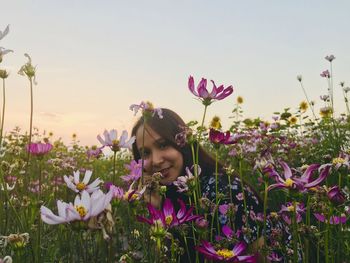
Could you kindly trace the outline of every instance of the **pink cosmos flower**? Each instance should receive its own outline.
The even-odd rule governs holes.
[[[99,134],[97,138],[104,148],[105,146],[110,147],[113,152],[116,152],[123,148],[131,149],[132,145],[133,144],[135,140],[135,136],[133,136],[128,140],[127,141],[128,135],[128,134],[126,130],[123,131],[122,134],[118,140],[118,134],[117,130],[113,129],[108,132],[106,129],[103,134],[105,138],[104,140]]]
[[[292,171],[289,166],[285,162],[281,161],[280,163],[284,170],[283,177],[279,175],[275,169],[268,166],[265,170],[269,172],[272,177],[274,177],[277,182],[276,184],[273,184],[268,187],[268,191],[269,191],[275,188],[279,188],[296,189],[300,191],[305,191],[320,184],[328,175],[330,171],[331,165],[324,165],[321,170],[319,177],[313,180],[311,176],[313,172],[317,170],[321,166],[318,164],[310,164],[301,177],[292,174]]]
[[[53,145],[49,143],[31,143],[29,146],[28,144],[26,148],[29,153],[36,156],[41,157],[51,151],[53,147]]]
[[[120,200],[124,200],[130,202],[136,201],[141,199],[146,189],[146,186],[144,186],[141,190],[135,189],[134,188],[135,182],[137,181],[133,181],[130,185],[128,190],[126,191],[123,189],[114,185],[113,184],[109,185],[109,189],[111,189],[113,193],[113,198]]]
[[[235,143],[235,141],[231,139],[231,136],[229,131],[228,131],[224,133],[215,129],[211,128],[209,132],[209,140],[214,143],[217,144],[231,144]]]
[[[142,159],[141,159],[136,162],[137,161],[133,160],[129,163],[131,164],[126,164],[125,167],[126,168],[129,170],[129,174],[124,176],[121,176],[121,179],[127,182],[134,181],[138,180],[142,175]]]
[[[99,190],[99,186],[102,181],[99,178],[95,179],[90,185],[89,182],[93,171],[87,170],[84,177],[82,181],[80,181],[80,171],[75,171],[74,173],[74,177],[72,176],[67,177],[65,174],[64,179],[64,180],[69,188],[76,192],[76,193],[84,191],[91,193],[95,191]]]
[[[347,217],[344,215],[340,215],[342,216],[331,216],[330,219],[329,223],[332,224],[345,224],[347,220]],[[320,213],[314,213],[315,218],[319,221],[322,222],[327,223],[327,217]]]
[[[180,204],[180,210],[175,214],[174,206],[169,198],[166,198],[163,205],[162,210],[158,210],[148,203],[148,207],[150,218],[146,218],[142,216],[137,216],[138,221],[146,223],[150,225],[155,226],[166,228],[169,228],[183,224],[190,221],[195,220],[201,216],[192,215],[193,207],[187,210],[185,204],[182,200],[178,199],[178,203]]]
[[[147,112],[152,114],[152,116],[155,116],[156,113],[161,120],[163,117],[162,113],[162,109],[160,108],[154,108],[152,103],[148,102],[145,102],[143,101],[139,104],[133,104],[128,108],[135,113],[133,114],[136,115],[139,110],[141,110],[143,114]]]
[[[188,87],[189,89],[192,93],[193,94],[201,99],[203,104],[207,106],[211,104],[213,100],[221,100],[225,98],[233,93],[233,87],[231,86],[224,88],[223,84],[216,88],[215,81],[211,80],[213,87],[212,91],[209,93],[206,87],[207,85],[207,79],[202,78],[202,79],[195,90],[195,87],[194,80],[192,76],[190,76],[188,82]]]
[[[327,70],[323,71],[320,75],[321,77],[330,78],[330,72]]]
[[[186,171],[186,175],[184,176],[179,176],[176,181],[173,182],[173,183],[177,188],[178,189],[177,192],[188,192],[189,190],[193,190],[194,185],[193,185],[195,177],[188,167],[185,168]],[[198,175],[201,173],[201,169],[199,165],[198,166]]]
[[[292,202],[287,202],[286,205],[282,205],[281,208],[280,212],[279,212],[286,223],[290,225],[291,223],[291,217],[293,212],[294,214],[294,206]],[[304,214],[306,210],[304,204],[302,203],[296,203],[296,219],[297,223],[301,222],[302,220],[302,214]]]
[[[77,195],[74,202],[74,206],[72,203],[66,203],[59,200],[57,201],[58,215],[55,215],[51,210],[44,206],[41,206],[40,212],[41,214],[41,218],[45,223],[53,225],[56,224],[67,223],[73,221],[85,221],[92,217],[96,216],[103,212],[112,199],[113,192],[110,190],[106,195],[101,190],[96,191],[90,196],[87,191],[83,191],[81,195]]]
[[[249,255],[245,256],[241,256],[241,255],[245,250],[247,246],[244,242],[237,243],[233,248],[232,250],[230,249],[225,248],[221,249],[216,249],[210,242],[202,240],[201,245],[200,245],[196,247],[196,251],[197,250],[204,255],[207,259],[212,260],[224,262],[256,262],[256,260],[255,256]]]

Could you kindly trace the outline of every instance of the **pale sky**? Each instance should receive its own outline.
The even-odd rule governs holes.
[[[17,1],[2,1],[0,7],[0,31],[10,24],[10,33],[0,41],[0,46],[15,51],[5,56],[0,67],[10,70],[11,74],[7,81],[5,132],[19,125],[24,130],[29,130],[30,102],[28,81],[16,72],[26,61],[24,53],[31,54],[33,65],[37,65],[37,77],[38,85],[34,87],[34,125],[42,130],[53,131],[55,138],[61,137],[68,143],[72,134],[76,132],[82,145],[99,145],[95,137],[106,129],[129,130],[136,119],[128,106],[146,100],[152,101],[155,106],[171,108],[177,112],[187,121],[201,119],[203,107],[187,89],[188,76],[193,74],[196,84],[203,77],[214,80],[218,84],[233,85],[235,90],[231,96],[210,106],[208,110],[207,121],[214,115],[221,116],[225,128],[230,127],[230,117],[238,94],[244,98],[244,117],[260,117],[270,121],[273,112],[289,107],[295,109],[305,97],[295,76],[301,74],[310,99],[316,101],[316,110],[323,105],[318,97],[327,93],[327,83],[319,74],[330,66],[324,57],[333,53],[337,58],[333,61],[335,103],[339,112],[346,112],[341,90],[338,84],[341,80],[350,86],[350,26],[350,1],[298,0],[251,1],[167,0],[121,1],[63,0],[57,1],[43,0]]]

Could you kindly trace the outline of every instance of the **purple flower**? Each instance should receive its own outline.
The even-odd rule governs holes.
[[[225,132],[225,133],[212,128],[211,128],[209,132],[209,139],[212,143],[217,144],[232,144],[236,141],[231,140],[231,136],[229,131]]]
[[[328,70],[323,71],[320,75],[321,77],[330,78],[330,74]]]
[[[340,205],[344,203],[346,201],[346,197],[343,191],[337,185],[332,187],[327,191],[327,195],[330,201],[336,205]]]
[[[176,181],[173,182],[174,185],[178,188],[177,192],[188,192],[189,190],[193,190],[194,185],[195,181],[195,177],[188,167],[186,167],[186,175],[184,176],[179,176]],[[198,166],[198,176],[201,172],[201,169],[199,165]]]
[[[93,157],[97,159],[102,156],[102,152],[103,154],[102,149],[104,147],[92,147],[92,148],[87,150],[86,155],[87,153],[88,158],[92,158]]]
[[[305,212],[305,207],[303,203],[296,203],[295,208],[292,202],[289,202],[285,204],[287,205],[282,205],[281,208],[280,213],[282,217],[287,224],[291,224],[291,213],[294,213],[294,210],[296,210],[296,219],[297,223],[301,222],[302,220],[302,214],[306,213]]]
[[[201,216],[192,215],[193,207],[187,210],[185,204],[182,200],[178,199],[178,203],[180,204],[180,210],[175,214],[174,207],[170,199],[166,198],[163,205],[162,210],[158,210],[148,203],[148,207],[150,218],[146,218],[141,216],[137,216],[138,221],[147,223],[153,226],[161,226],[164,228],[169,228],[180,225],[187,222],[198,219]]]
[[[247,246],[244,242],[241,242],[235,245],[233,249],[221,248],[223,249],[215,249],[213,245],[210,242],[203,240],[200,245],[196,247],[197,250],[204,255],[207,259],[225,262],[256,262],[256,260],[255,256],[247,255],[249,256],[241,256],[241,255],[245,250]]]
[[[270,167],[265,170],[270,173],[270,175],[274,177],[277,182],[276,184],[273,184],[268,187],[268,191],[275,188],[279,188],[296,189],[302,191],[308,190],[308,189],[316,186],[320,184],[328,175],[330,171],[331,165],[326,165],[322,166],[321,173],[320,171],[319,177],[314,180],[313,181],[311,177],[312,173],[320,168],[320,164],[311,164],[304,172],[300,178],[292,174],[292,171],[289,166],[285,162],[281,161],[280,163],[284,170],[283,177],[279,175],[275,169]]]
[[[330,219],[329,223],[332,224],[345,224],[347,220],[346,216],[344,215],[340,216],[331,216]],[[328,220],[327,219],[323,214],[318,213],[314,213],[314,215],[318,221],[322,222],[327,223]]]
[[[274,252],[267,256],[267,260],[268,259],[271,261],[278,262],[282,261],[283,258],[278,255],[278,254]]]
[[[143,101],[139,104],[133,104],[128,108],[135,113],[134,114],[135,116],[140,109],[142,112],[142,114],[146,114],[149,113],[153,116],[155,116],[156,113],[161,120],[163,117],[162,113],[162,109],[160,108],[154,108],[153,104],[150,102],[145,102]]]
[[[27,145],[27,150],[30,154],[41,157],[42,156],[46,154],[52,150],[53,147],[54,146],[49,143],[32,143],[29,145]]]
[[[122,180],[126,181],[127,182],[131,181],[135,181],[139,179],[142,175],[142,159],[141,159],[137,162],[134,160],[132,160],[130,164],[126,164],[125,167],[129,170],[129,174],[124,176],[121,176]]]
[[[218,86],[217,88],[213,80],[211,80],[213,87],[212,91],[209,93],[206,87],[207,85],[207,79],[202,78],[202,79],[195,90],[194,80],[192,76],[190,76],[188,82],[188,87],[189,89],[192,93],[193,94],[201,99],[203,104],[207,106],[211,104],[213,100],[221,100],[233,93],[233,88],[234,87],[230,86],[226,88],[225,89],[223,85]]]
[[[103,147],[107,146],[110,147],[113,152],[117,152],[118,151],[122,148],[126,148],[131,149],[131,147],[135,140],[135,136],[133,136],[128,140],[127,141],[128,134],[126,130],[123,131],[122,134],[118,140],[118,134],[117,130],[113,129],[109,132],[106,129],[103,134],[105,138],[104,140],[100,135],[96,136],[99,141],[103,146]]]
[[[229,205],[227,204],[222,204],[224,205],[219,205],[219,209],[218,207],[220,213],[224,215],[227,214],[229,207]]]

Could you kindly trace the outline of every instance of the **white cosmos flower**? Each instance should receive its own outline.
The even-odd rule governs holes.
[[[85,221],[92,217],[99,216],[109,204],[113,196],[113,192],[111,189],[106,195],[100,190],[96,191],[90,196],[87,191],[82,191],[81,196],[77,195],[74,201],[74,205],[71,203],[66,203],[59,200],[57,202],[58,211],[58,215],[55,215],[51,210],[44,206],[41,206],[40,213],[41,211],[41,217],[44,222],[48,224],[57,224],[66,223],[74,221]]]
[[[78,192],[87,191],[88,193],[92,193],[97,190],[99,190],[99,186],[102,181],[99,178],[95,179],[90,185],[89,183],[92,173],[92,171],[88,170],[85,173],[84,179],[80,182],[80,172],[78,171],[74,172],[74,177],[72,176],[66,177],[68,176],[64,176],[64,180],[69,188],[78,193]]]
[[[106,129],[103,134],[104,135],[104,139],[99,135],[98,134],[97,138],[102,145],[110,147],[112,151],[116,152],[120,150],[120,148],[126,148],[131,149],[132,145],[133,144],[135,140],[135,136],[131,137],[128,141],[128,134],[126,130],[123,130],[122,134],[118,140],[118,134],[117,130],[113,129],[108,132]]]

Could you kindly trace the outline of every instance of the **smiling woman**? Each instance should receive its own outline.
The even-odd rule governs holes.
[[[148,182],[158,178],[160,185],[166,186],[165,200],[171,200],[175,207],[170,210],[181,210],[181,204],[185,203],[188,207],[197,203],[196,212],[204,211],[198,203],[205,202],[201,205],[207,206],[208,210],[204,216],[198,214],[198,225],[205,226],[212,225],[211,230],[207,232],[207,237],[221,234],[222,230],[229,226],[236,232],[230,236],[243,243],[235,243],[240,247],[245,247],[258,239],[259,235],[257,216],[263,212],[262,203],[254,191],[247,184],[243,187],[239,178],[233,175],[228,175],[223,166],[215,161],[200,145],[198,149],[198,162],[194,156],[193,149],[197,149],[197,142],[187,142],[184,133],[186,125],[179,115],[168,109],[163,108],[161,119],[158,115],[142,117],[137,121],[132,130],[132,136],[137,136],[132,148],[135,160],[144,159],[143,178]],[[191,237],[181,241],[183,237],[177,236],[183,246],[187,246],[187,255],[181,256],[181,262],[202,262],[207,255],[199,245],[201,240],[204,247],[208,242],[201,238],[196,241],[197,237]],[[156,191],[150,193],[145,199],[158,209],[162,203],[162,199]],[[156,216],[157,212],[152,208],[151,215]],[[203,255],[196,255],[196,250]],[[194,164],[198,164],[196,171]],[[221,258],[219,251],[217,257]]]

